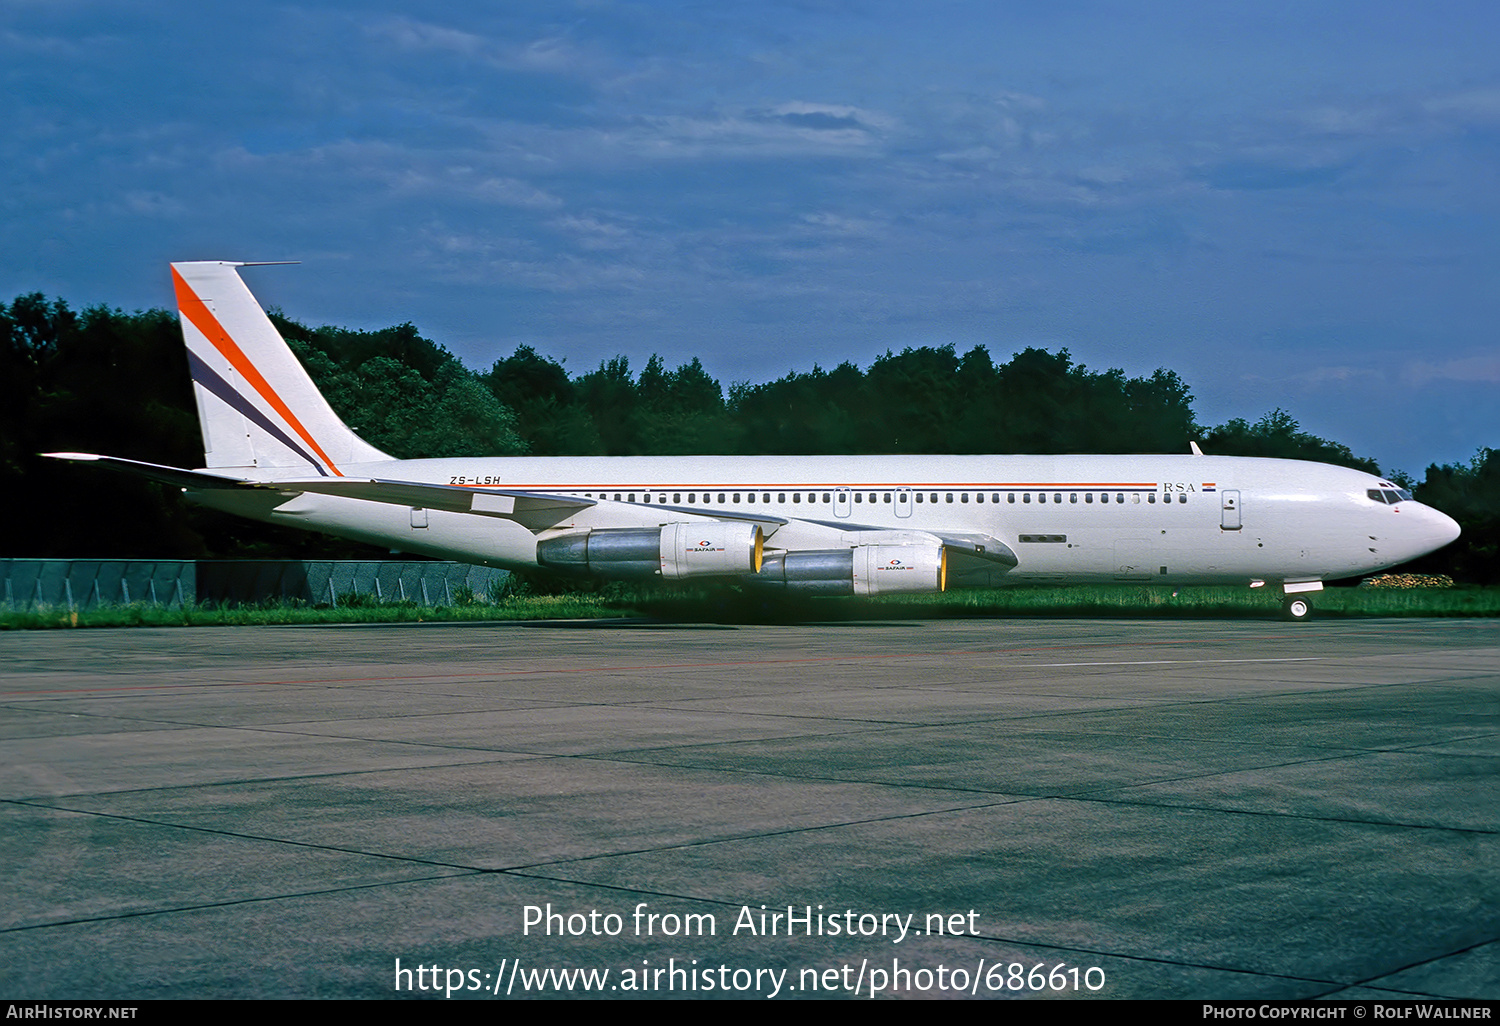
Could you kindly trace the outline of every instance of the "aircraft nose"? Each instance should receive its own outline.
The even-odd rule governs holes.
[[[1452,518],[1436,510],[1431,510],[1435,521],[1434,530],[1437,536],[1436,547],[1442,547],[1456,540],[1461,535],[1461,529],[1458,523]]]
[[[1412,512],[1419,512],[1420,516],[1415,518],[1417,530],[1413,533],[1411,540],[1419,555],[1437,550],[1456,540],[1461,535],[1461,529],[1458,523],[1452,518],[1437,509],[1416,503]]]

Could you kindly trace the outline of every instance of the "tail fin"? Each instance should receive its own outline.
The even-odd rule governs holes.
[[[206,467],[243,469],[248,477],[265,477],[264,471],[292,471],[296,475],[343,476],[340,464],[388,460],[388,456],[362,440],[338,418],[234,269],[247,264],[231,262],[189,262],[172,264],[173,279],[204,441]]]

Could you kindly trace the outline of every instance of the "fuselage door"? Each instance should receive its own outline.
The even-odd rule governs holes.
[[[1223,530],[1241,530],[1240,492],[1236,490],[1227,490],[1221,493],[1221,526]]]
[[[834,512],[837,517],[846,518],[851,515],[851,492],[846,489],[840,489],[835,494],[835,508]]]
[[[912,512],[912,492],[908,489],[898,489],[894,495],[895,516],[902,518],[910,517]]]

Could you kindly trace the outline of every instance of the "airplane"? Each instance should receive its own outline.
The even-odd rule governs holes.
[[[778,593],[816,595],[935,593],[950,587],[1056,583],[1231,584],[1282,589],[1287,617],[1305,620],[1324,581],[1379,571],[1433,551],[1459,537],[1459,525],[1394,483],[1354,469],[1302,461],[1203,455],[1194,442],[1191,455],[1000,455],[393,458],[361,439],[337,417],[244,283],[238,270],[255,262],[174,262],[172,274],[205,447],[205,466],[185,469],[78,452],[47,455],[134,473],[180,488],[189,500],[252,519],[319,531],[410,553],[502,568],[605,578],[732,581]]]

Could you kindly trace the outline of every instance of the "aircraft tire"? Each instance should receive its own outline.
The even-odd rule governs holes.
[[[1312,604],[1308,599],[1298,596],[1291,596],[1286,599],[1283,605],[1283,615],[1285,619],[1296,622],[1306,621],[1311,617],[1313,610]]]

